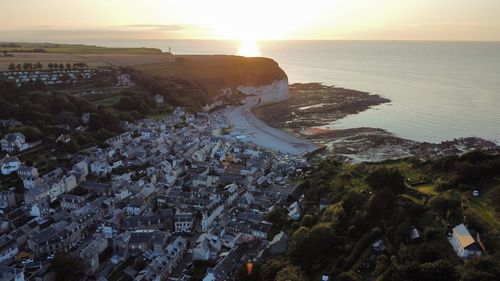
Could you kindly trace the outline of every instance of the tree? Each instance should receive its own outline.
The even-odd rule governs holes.
[[[54,66],[52,63],[49,63],[48,66],[49,69],[52,70]]]
[[[466,260],[463,266],[459,267],[459,271],[460,281],[491,281],[500,280],[500,263],[496,257],[490,256],[485,257],[477,257],[471,258]]]
[[[286,210],[286,209],[279,207],[275,207],[273,210],[266,215],[266,220],[272,223],[273,224],[271,234],[276,234],[283,229],[288,221],[288,214]]]
[[[442,194],[444,195],[437,195],[432,198],[429,203],[430,207],[443,217],[446,217],[448,214],[448,212],[456,210],[460,207],[460,203],[457,199],[449,198],[451,197],[446,194]]]
[[[312,227],[315,223],[316,221],[313,215],[307,214],[302,218],[302,222],[301,222],[303,226],[308,227]]]
[[[360,281],[362,280],[360,275],[356,273],[351,271],[346,271],[348,272],[343,272],[339,274],[337,278],[334,280],[339,281]]]
[[[16,65],[14,63],[10,63],[8,67],[8,68],[10,71],[14,71],[16,69]]]
[[[389,275],[389,280],[395,281],[399,281],[403,280],[408,281],[419,281],[423,280],[421,271],[420,267],[418,263],[414,262],[406,265],[402,265],[396,266],[396,267]]]
[[[369,202],[367,208],[367,215],[374,223],[381,220],[390,218],[394,213],[397,207],[398,198],[391,190],[385,189],[375,193]]]
[[[423,280],[436,281],[452,281],[457,280],[457,273],[455,267],[450,262],[446,260],[441,259],[433,263],[426,263],[421,266]]]
[[[66,69],[71,69],[71,65],[72,67],[71,63],[66,63]]]
[[[21,64],[17,64],[17,67],[16,65],[17,70],[22,70],[22,65]]]
[[[310,241],[309,236],[310,238],[310,232],[306,227],[301,227],[296,231],[294,232],[291,238],[288,251],[291,259],[294,263],[302,266],[303,268],[307,268],[312,261],[311,260],[309,254],[310,247],[309,243]]]
[[[261,264],[259,263],[252,263],[252,270],[253,271],[249,272],[247,267],[247,263],[246,263],[241,266],[240,267],[237,273],[237,280],[240,281],[266,281],[261,278]]]
[[[35,65],[35,69],[42,69],[43,67],[43,65],[39,62],[38,61]]]
[[[491,189],[487,196],[488,196],[489,199],[493,207],[499,212],[500,212],[500,185],[496,185],[495,187]]]
[[[59,69],[62,70],[64,69],[65,65],[62,63],[59,64]]]
[[[306,280],[306,276],[300,268],[296,266],[287,266],[277,273],[275,281],[302,281]]]
[[[381,255],[377,257],[375,271],[374,269],[375,276],[380,276],[387,268],[389,264],[389,260],[386,255],[382,255],[384,254]]]
[[[404,191],[405,187],[404,181],[405,179],[399,170],[395,169],[380,168],[371,172],[367,177],[365,181],[371,187],[375,190],[381,190],[387,188],[391,190],[395,193],[398,194]]]
[[[79,257],[72,256],[67,254],[60,254],[55,257],[53,265],[53,268],[55,272],[55,281],[77,281],[84,280],[85,276],[85,268],[84,261]]]
[[[269,259],[263,265],[261,269],[261,276],[262,280],[266,281],[269,280],[275,280],[277,273],[291,264],[287,261],[282,259]]]
[[[343,221],[346,217],[345,211],[343,207],[343,201],[340,201],[326,208],[325,212],[323,214],[322,221],[327,222],[331,222],[334,227],[336,226]]]
[[[38,140],[42,138],[43,137],[43,133],[38,128],[29,126],[22,126],[20,127],[11,128],[10,131],[13,132],[19,132],[21,133],[26,137],[26,141],[30,142]]]

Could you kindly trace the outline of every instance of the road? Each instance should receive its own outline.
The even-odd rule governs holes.
[[[244,104],[240,106],[227,109],[224,112],[224,116],[232,125],[234,131],[240,132],[248,138],[249,140],[257,145],[276,151],[295,155],[299,155],[316,150],[318,147],[314,144],[298,138],[282,130],[271,127],[256,117],[253,113],[251,109],[257,105],[258,105],[258,97],[249,97],[244,100]]]

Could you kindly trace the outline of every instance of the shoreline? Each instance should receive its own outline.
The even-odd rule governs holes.
[[[256,144],[278,152],[286,153],[296,155],[304,155],[310,153],[319,149],[320,147],[313,143],[295,136],[282,129],[272,127],[261,119],[257,118],[252,109],[258,105],[258,97],[254,96],[250,96],[245,98],[240,106],[230,108],[223,110],[223,116],[230,122],[233,127],[233,131],[240,133],[246,137],[252,142]]]
[[[424,159],[432,159],[452,155],[459,155],[472,150],[480,149],[492,152],[500,152],[500,147],[494,142],[475,137],[468,137],[445,141],[438,143],[421,142],[402,138],[380,128],[367,127],[343,129],[328,129],[322,128],[325,124],[338,120],[346,116],[359,113],[378,105],[390,102],[390,100],[364,92],[330,86],[325,86],[318,83],[310,83],[308,84],[292,84],[289,99],[276,103],[261,105],[250,107],[253,117],[268,127],[294,136],[294,138],[314,143],[320,147],[326,147],[325,152],[331,155],[338,160],[349,162],[374,162],[412,157]]]

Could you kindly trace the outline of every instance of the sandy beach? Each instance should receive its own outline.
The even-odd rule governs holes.
[[[233,131],[241,133],[247,137],[249,141],[272,150],[295,155],[299,155],[316,150],[318,146],[310,142],[298,138],[282,130],[271,127],[256,117],[252,112],[252,108],[258,105],[258,98],[254,96],[248,97],[243,101],[243,105],[227,109],[223,113],[225,118],[230,122],[233,127]]]

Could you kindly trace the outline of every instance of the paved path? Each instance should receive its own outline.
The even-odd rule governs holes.
[[[244,100],[244,105],[224,110],[224,117],[230,122],[233,127],[233,130],[240,132],[249,138],[249,141],[272,150],[295,155],[300,155],[307,152],[312,152],[318,148],[316,145],[304,140],[298,138],[282,130],[271,127],[256,117],[251,110],[251,109],[258,104],[258,97],[249,97]]]

